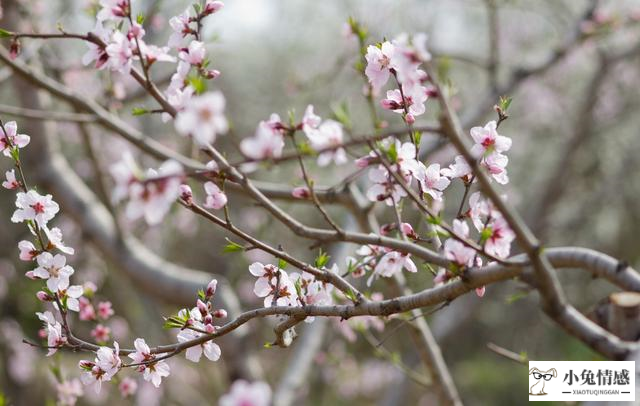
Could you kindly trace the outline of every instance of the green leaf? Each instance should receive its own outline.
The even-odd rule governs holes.
[[[419,148],[420,144],[422,135],[422,132],[420,132],[416,131],[415,133],[414,131],[414,137],[416,146],[418,146]]]
[[[525,298],[528,296],[529,292],[528,292],[522,291],[524,292],[517,292],[511,295],[507,296],[505,300],[506,304],[511,304],[515,302]]]
[[[14,36],[14,33],[3,29],[0,29],[0,38],[6,38]]]
[[[283,259],[279,259],[278,262],[278,268],[283,270],[287,267],[288,263],[284,260]]]
[[[298,151],[303,155],[308,155],[312,156],[315,155],[315,152],[307,141],[302,143],[298,144]]]
[[[330,256],[326,253],[321,250],[323,249],[320,249],[320,251],[318,255],[315,260],[315,265],[317,268],[321,268],[325,266],[328,262],[330,258]]]
[[[245,251],[245,247],[239,244],[234,242],[227,238],[226,239],[228,243],[223,249],[223,253],[227,253],[240,252]]]
[[[345,293],[348,299],[355,303],[357,300],[355,293],[350,289]]]
[[[348,264],[347,265],[347,274],[350,274],[355,271],[357,267],[357,263],[351,260],[350,260]]]
[[[426,219],[428,223],[435,225],[439,225],[442,223],[442,219],[439,215],[437,216],[428,216],[427,219]]]
[[[135,116],[139,116],[144,115],[150,113],[150,111],[145,108],[141,107],[134,107],[132,110],[132,115]]]
[[[265,342],[263,346],[264,348],[268,349],[272,348],[273,344],[269,342]]]
[[[138,14],[136,18],[136,22],[141,25],[143,24],[145,20],[145,17],[142,13]]]
[[[350,129],[351,127],[351,121],[347,103],[343,102],[332,106],[332,112],[336,120],[340,122],[345,128]]]
[[[390,146],[388,150],[386,151],[389,159],[390,160],[392,164],[393,163],[397,162],[398,154],[398,152],[396,148],[396,144],[394,141]]]
[[[491,227],[485,227],[482,231],[480,235],[480,243],[483,243],[489,239],[493,234]]]
[[[200,94],[206,91],[206,82],[200,76],[196,75],[192,75],[187,78],[187,83],[193,87],[197,94]]]
[[[198,292],[198,298],[202,300],[203,302],[206,298],[206,297],[205,293],[203,289],[199,289]]]
[[[500,99],[500,107],[504,114],[505,113],[506,113],[513,99],[511,98],[513,97],[505,96],[501,96]]]

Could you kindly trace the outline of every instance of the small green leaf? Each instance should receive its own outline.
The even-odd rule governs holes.
[[[332,106],[332,112],[336,120],[340,122],[345,128],[350,129],[351,127],[351,121],[348,106],[346,102],[342,102],[342,103]]]
[[[350,300],[355,303],[357,300],[355,293],[354,293],[350,288],[345,294],[349,300]]]
[[[3,29],[0,29],[0,38],[5,38],[14,36],[14,33]]]
[[[199,289],[198,292],[198,298],[202,300],[203,302],[206,298],[206,297],[205,293],[203,289]]]
[[[303,155],[311,155],[311,156],[315,155],[315,151],[312,148],[308,142],[298,143],[298,151]]]
[[[273,344],[269,342],[265,342],[263,346],[264,348],[268,349],[272,348],[272,346]]]
[[[524,291],[522,292],[517,292],[511,295],[507,296],[505,300],[506,304],[511,304],[527,297],[529,293]]]
[[[390,160],[392,164],[393,163],[397,162],[398,154],[398,150],[397,152],[395,141],[393,144],[392,142],[388,150],[386,151],[389,159]]]
[[[513,97],[505,96],[501,96],[500,99],[500,107],[504,114],[505,113],[506,113],[513,99],[511,98]]]
[[[142,13],[138,14],[136,18],[136,22],[141,25],[143,24],[145,20],[145,17]]]
[[[144,115],[150,113],[150,111],[142,107],[134,107],[132,110],[132,115],[135,116],[139,116]]]
[[[483,243],[489,239],[493,234],[491,227],[485,227],[482,231],[480,235],[480,243]]]
[[[323,249],[320,249],[320,251],[318,255],[315,260],[315,265],[317,268],[321,268],[325,266],[328,262],[330,258],[330,256],[326,253],[321,250]]]
[[[206,91],[206,82],[200,76],[196,75],[192,75],[187,78],[187,80],[188,84],[192,86],[198,95]]]
[[[288,263],[284,260],[283,259],[279,259],[278,262],[278,268],[283,270],[287,267]]]
[[[442,222],[442,218],[439,216],[428,216],[426,220],[427,220],[428,223],[435,225],[440,225]]]
[[[239,244],[234,242],[227,238],[226,239],[228,243],[223,249],[223,253],[227,253],[240,252],[245,251],[245,247]]]

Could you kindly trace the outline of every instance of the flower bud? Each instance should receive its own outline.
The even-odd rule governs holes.
[[[217,12],[223,8],[225,4],[221,1],[207,1],[204,8],[203,13],[205,15],[209,15]]]
[[[39,291],[36,293],[36,297],[41,301],[45,302],[52,301],[53,299],[49,294],[43,291]]]
[[[180,187],[180,195],[181,199],[185,201],[188,205],[192,205],[192,199],[193,195],[190,186],[185,184],[181,184]]]
[[[310,191],[307,187],[295,187],[292,191],[292,196],[299,199],[307,199],[311,196]]]
[[[217,318],[226,318],[227,316],[227,311],[223,309],[217,309],[213,314],[214,317]]]
[[[415,123],[415,118],[413,114],[407,114],[405,118],[407,124],[411,124]]]
[[[34,280],[41,279],[35,275],[33,271],[29,271],[25,273],[25,276],[30,279]]]
[[[212,324],[213,322],[213,316],[211,314],[207,314],[204,319],[204,323],[205,325]]]
[[[10,49],[10,59],[15,60],[20,53],[21,51],[21,46],[20,42],[16,39],[15,39],[11,42]]]
[[[208,308],[207,306],[202,300],[198,299],[197,302],[197,307],[203,317],[207,315],[208,313]]]
[[[217,283],[218,283],[216,279],[212,279],[207,286],[206,290],[205,295],[207,299],[211,298],[215,293],[217,287]]]
[[[211,324],[207,324],[205,327],[205,331],[210,334],[214,333],[216,331],[217,327]]]

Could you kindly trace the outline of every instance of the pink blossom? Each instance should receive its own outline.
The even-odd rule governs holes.
[[[427,99],[427,89],[420,85],[409,86],[403,85],[403,91],[402,92],[398,89],[387,91],[387,98],[381,101],[383,108],[387,109],[399,114],[405,114],[405,107],[407,110],[407,115],[413,118],[420,115],[424,114],[426,109],[424,104]]]
[[[36,314],[40,320],[45,323],[45,330],[47,334],[47,345],[49,349],[47,356],[53,355],[57,350],[57,348],[63,346],[67,341],[66,337],[63,336],[62,331],[62,325],[58,322],[50,311],[47,311],[43,313],[37,312]]]
[[[440,164],[432,164],[427,167],[426,168],[421,162],[416,176],[420,183],[423,192],[429,194],[433,199],[438,201],[442,200],[443,191],[449,186],[450,180],[441,174]]]
[[[99,5],[100,3],[101,8],[96,17],[97,17],[98,21],[113,20],[117,20],[121,19],[129,14],[130,10],[130,5],[129,0],[100,0]]]
[[[206,200],[203,206],[211,209],[218,210],[224,207],[227,203],[227,198],[224,192],[213,182],[207,182],[203,185],[207,195]]]
[[[133,379],[129,377],[125,377],[121,382],[118,387],[122,397],[125,398],[132,396],[136,393],[138,386],[137,382]]]
[[[103,320],[107,320],[108,319],[115,314],[114,310],[112,308],[112,303],[109,301],[103,301],[98,303],[98,308],[97,313],[99,317]]]
[[[305,132],[314,150],[321,150],[330,149],[319,153],[318,159],[318,166],[326,166],[332,161],[337,165],[343,164],[347,162],[346,152],[341,146],[343,142],[343,130],[341,124],[333,120],[328,119],[321,123],[317,129],[310,129]]]
[[[280,157],[285,144],[282,132],[282,125],[280,118],[277,114],[272,114],[269,121],[261,121],[258,126],[255,135],[252,137],[243,139],[240,144],[240,148],[243,154],[249,158],[257,160]]]
[[[79,310],[79,299],[83,294],[84,290],[83,290],[82,286],[78,285],[69,286],[69,280],[70,279],[66,278],[59,281],[57,289],[58,297],[62,298],[66,298],[66,305],[68,310],[78,312]]]
[[[321,118],[314,113],[314,105],[308,105],[305,111],[302,122],[302,128],[306,135],[307,134],[312,131],[317,129],[321,123]]]
[[[58,227],[54,227],[50,229],[46,226],[43,226],[42,228],[49,241],[49,244],[53,245],[55,248],[64,253],[69,255],[73,255],[75,251],[72,247],[67,247],[62,239],[63,238],[62,231]]]
[[[444,251],[445,257],[460,266],[472,266],[475,255],[475,251],[454,238],[448,238],[444,244]],[[453,220],[453,230],[456,235],[462,238],[467,238],[469,233],[469,228],[466,222],[456,219]]]
[[[18,247],[20,251],[19,258],[23,261],[32,261],[37,256],[39,252],[34,245],[29,241],[23,240],[19,242]]]
[[[23,148],[30,143],[30,136],[23,134],[17,134],[17,125],[15,121],[11,121],[4,124],[4,130],[0,136],[0,149],[6,157],[11,157],[11,147]]]
[[[389,206],[396,204],[401,200],[401,198],[407,195],[405,190],[400,185],[395,182],[395,180],[384,167],[380,166],[377,168],[369,170],[369,179],[375,183],[367,190],[367,196],[370,201],[384,201]]]
[[[22,222],[26,220],[33,220],[41,227],[46,226],[47,222],[52,219],[59,210],[59,205],[52,200],[52,196],[49,194],[43,196],[35,191],[31,190],[26,193],[21,192],[17,193],[16,205],[17,209],[10,220],[15,223]]]
[[[168,364],[162,360],[154,362],[156,356],[150,352],[150,349],[143,338],[137,338],[134,342],[136,352],[128,355],[135,363],[148,362],[138,366],[137,370],[143,373],[143,378],[147,381],[151,382],[157,389],[160,386],[162,378],[170,375],[170,369]]]
[[[73,406],[77,403],[77,398],[82,396],[84,394],[81,382],[77,379],[70,380],[66,380],[55,384],[58,398],[58,404],[61,406]]]
[[[96,316],[95,310],[89,299],[84,297],[80,297],[79,300],[79,319],[85,321],[91,320],[95,320]]]
[[[133,173],[127,174],[121,169],[126,167],[126,163],[112,166],[111,172],[116,179],[117,184],[115,193],[121,196],[123,190],[128,192],[129,200],[126,209],[126,215],[131,220],[135,220],[143,216],[149,225],[154,225],[160,223],[180,194],[180,185],[182,184],[183,168],[178,162],[170,160],[163,163],[157,171],[149,169],[143,179],[136,179]]]
[[[95,60],[95,68],[98,69],[106,68],[109,57],[105,49],[101,46],[87,41],[86,43],[89,49],[82,57],[82,63],[86,66]],[[111,32],[111,31],[104,28],[102,21],[98,20],[94,28],[91,32],[104,42],[108,42]]]
[[[188,360],[198,363],[203,353],[210,361],[218,361],[221,355],[221,350],[218,344],[217,344],[212,341],[208,341],[202,344],[189,347],[186,351],[185,355]],[[184,329],[177,334],[178,342],[182,343],[196,339],[202,336],[202,333],[188,329]],[[203,323],[196,322],[194,327],[199,328],[204,328]]]
[[[494,121],[490,121],[483,127],[473,127],[470,131],[471,136],[476,144],[472,147],[471,152],[475,156],[479,157],[486,153],[496,152],[500,153],[508,151],[511,148],[512,142],[510,138],[502,136],[497,133],[497,123]]]
[[[206,146],[214,143],[217,135],[226,133],[228,129],[228,124],[224,115],[225,101],[224,97],[220,91],[209,92],[199,96],[194,96],[186,103],[183,111],[178,113],[175,123],[176,130],[185,136],[191,134],[198,145],[202,146]]]
[[[379,46],[370,45],[367,49],[365,57],[367,64],[365,69],[365,73],[372,87],[374,94],[377,94],[388,81],[390,74],[391,60],[394,56],[395,48],[390,42],[386,41]]]
[[[261,381],[257,381],[252,383],[242,380],[237,380],[232,385],[229,393],[226,394],[221,397],[218,402],[219,406],[269,406],[271,403],[272,392],[268,384]]]
[[[34,275],[39,278],[47,280],[47,286],[50,291],[54,292],[58,291],[58,285],[68,286],[70,276],[74,273],[74,269],[66,264],[66,257],[60,254],[53,255],[48,252],[44,252],[35,257],[39,266],[33,271]]]
[[[108,327],[101,324],[97,324],[95,328],[91,330],[90,334],[91,334],[92,338],[93,336],[97,342],[102,343],[106,342],[109,340],[111,333],[111,329]]]
[[[379,261],[374,270],[375,274],[384,277],[390,277],[397,273],[401,272],[403,268],[410,272],[414,273],[417,272],[417,268],[415,264],[411,259],[409,253],[401,253],[397,251],[392,251],[385,254]]]
[[[131,69],[133,61],[133,51],[134,45],[128,37],[118,31],[115,31],[112,36],[111,41],[106,48],[106,52],[109,58],[108,61],[108,65],[111,70],[119,72],[123,74],[128,74]]]
[[[197,66],[201,65],[204,61],[206,50],[204,43],[199,41],[194,40],[189,43],[188,48],[183,49],[179,54],[179,58],[184,61],[192,65]]]
[[[456,156],[453,164],[449,165],[449,167],[441,169],[441,174],[442,174],[452,179],[455,178],[462,178],[466,182],[470,181],[472,173],[471,167],[469,165],[466,160],[462,155]]]
[[[498,214],[493,221],[489,223],[488,228],[492,233],[485,243],[485,249],[488,254],[503,258],[509,257],[511,244],[515,238],[515,234],[508,225],[508,224],[502,215]]]
[[[494,179],[499,183],[504,185],[508,183],[509,179],[507,173],[506,167],[508,163],[508,156],[495,152],[482,158],[481,165],[486,168]]]
[[[168,45],[171,47],[178,47],[183,38],[192,33],[192,29],[190,27],[190,7],[181,14],[173,17],[168,21],[173,31],[172,35],[170,36]]]
[[[2,182],[2,186],[7,189],[12,190],[16,189],[20,187],[20,183],[16,178],[14,169],[5,172],[6,180]]]
[[[101,388],[101,383],[104,381],[110,381],[115,374],[120,370],[122,363],[121,359],[119,357],[119,347],[118,343],[114,341],[114,348],[112,349],[108,347],[100,347],[97,352],[97,356],[93,362],[85,360],[81,360],[78,365],[84,372],[81,376],[81,380],[85,385],[94,384],[96,393],[99,393]]]
[[[249,268],[251,274],[258,277],[254,287],[254,293],[259,297],[264,297],[264,307],[271,307],[272,305],[283,306],[293,306],[297,305],[297,295],[295,287],[285,271],[278,268],[272,265],[264,265],[258,262],[254,262]],[[276,294],[277,289],[277,300],[273,304]]]
[[[157,61],[162,62],[176,62],[176,57],[169,55],[169,47],[160,47],[153,45],[148,45],[141,41],[140,46],[142,50],[142,53],[146,59],[148,65],[151,65]]]

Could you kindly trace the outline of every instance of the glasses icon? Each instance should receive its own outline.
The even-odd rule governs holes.
[[[544,378],[545,381],[549,381],[553,376],[553,374],[549,373],[543,374],[536,372],[534,372],[533,375],[536,380],[538,380]]]

